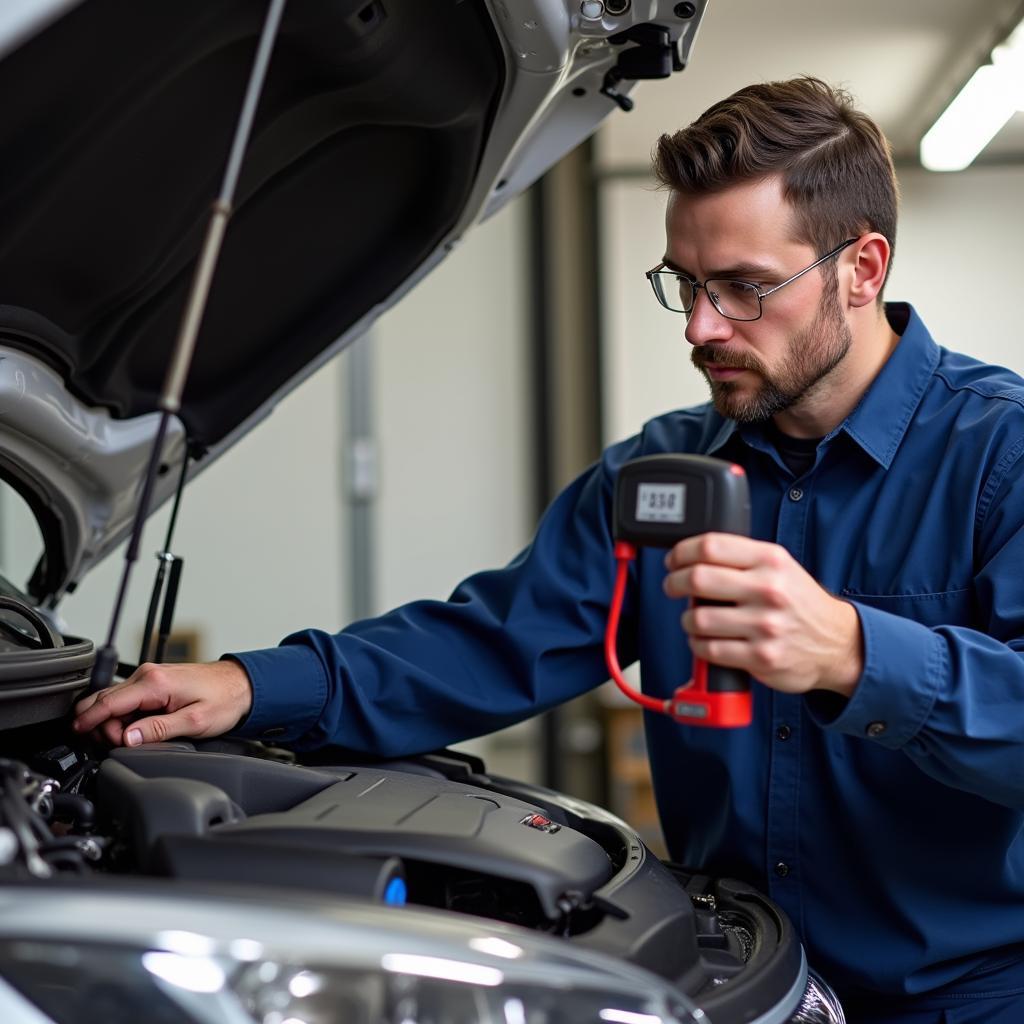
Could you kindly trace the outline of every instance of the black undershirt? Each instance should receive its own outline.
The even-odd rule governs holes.
[[[816,450],[821,438],[796,438],[784,433],[772,422],[768,426],[767,435],[787,467],[796,477],[800,477],[813,465],[816,455]]]

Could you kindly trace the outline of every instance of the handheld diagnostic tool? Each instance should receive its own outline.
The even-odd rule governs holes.
[[[681,539],[707,532],[727,532],[749,536],[750,527],[750,502],[746,475],[739,465],[700,455],[665,454],[639,458],[625,463],[619,471],[614,498],[613,523],[618,574],[605,640],[606,659],[613,679],[629,697],[651,710],[658,711],[687,724],[720,727],[737,727],[751,724],[752,704],[749,676],[744,672],[694,659],[692,680],[677,689],[669,700],[660,700],[635,691],[623,678],[618,664],[615,640],[629,565],[639,547],[671,548]]]

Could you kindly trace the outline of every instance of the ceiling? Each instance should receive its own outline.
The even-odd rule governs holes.
[[[821,0],[710,0],[687,70],[668,81],[640,82],[633,91],[636,107],[628,114],[614,112],[603,128],[597,146],[603,170],[646,169],[652,144],[659,134],[686,125],[717,100],[751,82],[786,78],[807,73],[848,88],[860,107],[876,119],[891,140],[898,160],[916,162],[918,140],[968,77],[1024,15],[1022,0]],[[1018,114],[993,142],[983,158],[1024,161],[1024,115]]]

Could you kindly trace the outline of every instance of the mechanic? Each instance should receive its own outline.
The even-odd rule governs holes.
[[[619,636],[622,664],[640,659],[644,691],[665,698],[687,677],[691,653],[755,676],[754,726],[744,730],[701,729],[647,714],[649,750],[664,833],[673,859],[712,874],[745,878],[771,895],[797,926],[811,960],[837,989],[854,1021],[1017,1024],[1024,1019],[1024,659],[1024,380],[939,347],[909,304],[881,302],[895,238],[897,190],[888,142],[846,94],[811,77],[744,88],[656,146],[655,172],[667,191],[667,253],[656,272],[664,302],[682,313],[693,362],[710,383],[711,403],[654,418],[638,435],[613,446],[552,503],[531,545],[505,568],[469,577],[446,601],[416,602],[331,635],[313,629],[287,637],[278,648],[233,655],[206,666],[142,666],[129,680],[78,704],[76,726],[118,745],[227,732],[309,748],[331,743],[388,756],[426,751],[510,725],[597,686],[607,678],[602,643],[614,576],[609,508],[617,469],[627,459],[659,452],[698,452],[731,460],[745,467],[752,493],[753,538],[711,533],[682,541],[667,554],[646,548],[635,563]],[[935,283],[958,301],[972,301],[968,284],[936,275]],[[685,610],[693,595],[734,604]]]

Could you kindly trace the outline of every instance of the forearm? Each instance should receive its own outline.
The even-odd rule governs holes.
[[[385,756],[400,756],[435,749],[511,725],[598,684],[605,677],[599,650],[545,651],[542,644],[524,644],[522,634],[495,621],[485,624],[462,605],[419,601],[376,619],[357,624],[336,636],[314,630],[292,635],[278,651],[258,652],[255,665],[248,655],[239,656],[254,677],[254,713],[242,734],[259,736],[284,724],[279,740],[304,748],[334,744]],[[287,668],[302,663],[309,681],[316,675],[323,682],[306,684],[307,713],[296,716],[288,707]]]

